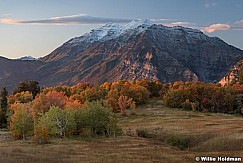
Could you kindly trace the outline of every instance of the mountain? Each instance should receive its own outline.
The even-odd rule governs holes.
[[[2,57],[0,57],[0,88],[5,87],[11,92],[17,85],[20,81],[29,80],[39,80],[38,76],[39,75],[34,72],[43,65],[44,65],[44,63],[37,61],[31,61],[13,60]]]
[[[30,61],[37,60],[37,59],[31,56],[26,56],[19,58],[19,60],[28,61]]]
[[[168,27],[161,25],[153,24],[148,20],[142,20],[140,21],[133,21],[126,25],[120,25],[109,23],[102,27],[93,30],[79,37],[74,38],[66,42],[48,55],[35,61],[19,61],[21,66],[32,66],[28,68],[31,73],[26,73],[22,78],[29,78],[37,80],[44,86],[51,86],[59,84],[73,85],[77,83],[86,81],[100,83],[107,81],[111,81],[123,79],[132,80],[138,80],[142,79],[153,80],[159,80],[164,83],[178,80],[187,81],[193,81],[216,82],[220,80],[239,60],[243,59],[243,51],[228,44],[216,37],[210,37],[198,30],[179,26],[173,27]],[[0,73],[0,80],[5,80],[5,76]],[[15,73],[8,70],[9,74]],[[0,86],[3,86],[2,81]]]
[[[91,32],[85,34],[79,37],[74,38],[70,40],[65,43],[60,47],[55,50],[50,54],[42,58],[41,60],[45,62],[56,61],[68,56],[75,56],[79,54],[89,47],[92,44],[96,42],[104,42],[109,40],[118,38],[120,35],[133,31],[140,26],[143,26],[143,28],[140,28],[140,32],[138,29],[137,34],[143,31],[148,27],[152,25],[152,23],[148,20],[143,20],[139,21],[133,21],[124,26],[119,25],[117,24],[109,23],[99,28],[91,30]]]

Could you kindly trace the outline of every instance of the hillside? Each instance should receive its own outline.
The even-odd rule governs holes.
[[[145,105],[141,106],[134,110],[129,110],[127,117],[118,116],[120,125],[125,133],[117,138],[106,138],[92,139],[89,141],[79,140],[81,139],[64,140],[54,139],[50,144],[42,145],[37,145],[30,142],[17,141],[1,142],[0,147],[0,162],[13,162],[17,160],[32,162],[78,162],[82,161],[89,162],[167,162],[175,163],[180,162],[194,162],[195,156],[209,156],[216,157],[220,156],[241,157],[243,153],[242,149],[243,139],[242,127],[243,123],[242,117],[237,117],[232,115],[209,113],[202,113],[168,108],[163,105],[162,101],[156,100],[151,100]],[[138,135],[138,130],[140,134]],[[184,147],[184,149],[179,148]]]
[[[29,80],[39,80],[39,74],[36,73],[36,70],[42,66],[43,65],[45,65],[42,62],[38,61],[31,61],[13,60],[2,57],[0,57],[0,88],[5,87],[10,91],[12,91],[17,85],[20,81]]]

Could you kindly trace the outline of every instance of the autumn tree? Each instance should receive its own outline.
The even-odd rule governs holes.
[[[241,107],[242,103],[239,96],[237,96],[237,90],[241,88],[240,87],[235,85],[234,87],[229,86],[221,87],[220,85],[211,83],[195,82],[175,82],[169,89],[167,93],[164,95],[163,100],[166,105],[170,107],[175,107],[180,108],[182,107],[186,109],[191,109],[200,111],[211,112],[216,112],[227,113],[232,112],[237,109]],[[239,101],[241,102],[236,102]]]
[[[163,84],[161,82],[157,81],[150,81],[142,80],[140,81],[136,81],[136,85],[139,85],[145,87],[150,93],[150,97],[158,97],[160,96],[160,92],[163,87]]]
[[[33,96],[31,92],[27,91],[22,91],[24,92],[17,93],[8,97],[9,104],[14,104],[16,102],[23,103],[27,103],[33,101]]]
[[[94,87],[93,86],[93,84],[86,82],[84,83],[79,83],[73,86],[72,85],[70,92],[71,90],[71,95],[80,94],[80,93],[88,88]]]
[[[20,138],[25,139],[26,137],[26,135],[34,133],[33,132],[34,127],[33,125],[33,121],[32,119],[30,110],[31,108],[30,104],[26,104],[19,103],[15,104],[14,109],[13,107],[14,113],[11,118],[10,126],[10,130],[12,133],[13,137],[18,139]]]
[[[107,82],[105,82],[101,85],[100,86],[100,87],[106,89],[104,90],[109,91],[111,87],[111,83]]]
[[[46,94],[49,92],[54,91],[58,92],[62,92],[66,95],[64,96],[70,97],[71,95],[71,87],[67,86],[57,85],[59,86],[51,87],[50,87],[42,89],[42,92]]]
[[[34,126],[34,134],[33,138],[34,142],[35,142],[39,144],[44,144],[49,142],[49,138],[48,140],[49,135],[47,127],[44,125],[38,125]]]
[[[239,83],[242,84],[243,84],[243,65],[241,65],[239,71]]]
[[[100,87],[96,85],[91,88],[88,88],[81,92],[80,94],[83,98],[84,103],[85,101],[92,102],[90,101],[95,101],[100,100],[105,98],[103,97],[105,97],[107,93],[105,89],[104,88],[100,88]]]
[[[122,96],[124,95],[120,96],[118,100],[118,104],[120,108],[121,112],[121,113],[124,117],[126,114],[126,109],[129,107],[134,108],[136,107],[135,103],[132,99],[132,98],[127,97],[129,96]]]
[[[66,101],[65,109],[69,109],[74,110],[78,109],[83,108],[83,104],[78,101],[79,100],[74,100],[69,98],[67,102]]]
[[[34,114],[43,113],[47,112],[51,106],[57,106],[63,109],[65,106],[68,100],[68,97],[64,95],[66,94],[64,92],[50,91],[46,94],[44,93],[40,93],[33,102],[33,106],[32,106]]]
[[[104,102],[106,106],[107,106],[113,109],[113,111],[117,111],[119,108],[118,100],[119,98],[119,93],[117,89],[111,89],[108,93],[106,97]]]
[[[137,85],[135,85],[131,87],[131,89],[130,96],[127,96],[133,99],[134,102],[135,100],[136,104],[142,104],[146,102],[149,98],[150,97],[150,93],[145,87]]]

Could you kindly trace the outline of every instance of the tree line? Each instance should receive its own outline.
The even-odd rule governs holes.
[[[1,121],[1,127],[5,127],[9,128],[14,138],[19,139],[24,139],[27,137],[33,137],[33,140],[38,143],[44,143],[48,142],[50,136],[62,138],[72,136],[88,137],[105,136],[115,136],[121,133],[115,113],[120,112],[121,115],[126,116],[128,109],[133,109],[140,105],[146,103],[151,98],[155,98],[162,99],[165,105],[172,108],[181,108],[187,110],[207,112],[234,113],[241,113],[243,100],[243,85],[239,84],[234,84],[222,87],[218,84],[198,82],[182,82],[178,81],[170,84],[163,84],[158,81],[148,81],[144,80],[138,81],[130,81],[123,80],[114,82],[106,82],[100,85],[89,83],[82,83],[72,86],[61,86],[49,87],[40,89],[38,82],[32,81],[27,81],[21,82],[15,90],[13,94],[8,96],[8,92],[5,88],[1,91],[0,98],[1,107],[0,111]]]

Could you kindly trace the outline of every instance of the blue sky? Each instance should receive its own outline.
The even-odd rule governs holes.
[[[10,58],[17,58],[21,56],[32,55],[30,56],[38,57],[46,55],[71,38],[79,36],[87,32],[108,22],[125,23],[133,19],[154,19],[155,22],[170,26],[179,25],[200,29],[210,36],[215,36],[219,37],[228,43],[237,47],[243,49],[243,1],[239,0],[0,0],[0,56],[4,56]]]

